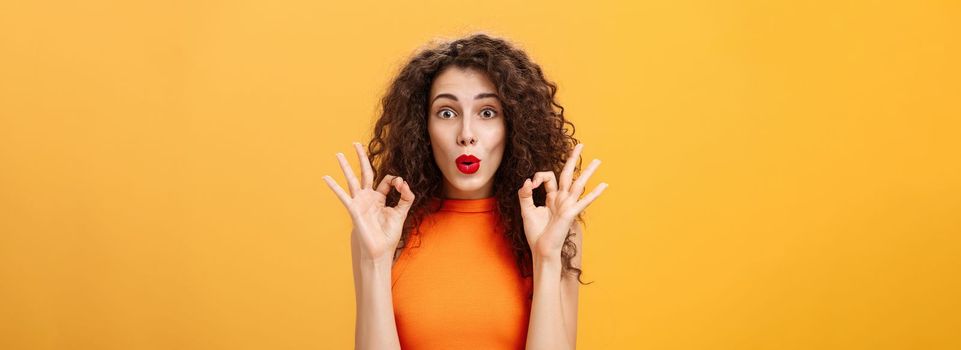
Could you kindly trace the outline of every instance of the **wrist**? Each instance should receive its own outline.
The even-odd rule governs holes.
[[[390,256],[386,258],[370,259],[361,259],[359,262],[359,266],[361,273],[366,275],[373,274],[390,274],[393,264],[393,260]]]
[[[543,262],[560,261],[561,259],[561,249],[536,249],[532,251],[532,258]]]
[[[553,271],[560,271],[562,267],[562,261],[559,254],[558,255],[542,256],[533,256],[533,266],[536,271],[544,271],[548,270]]]

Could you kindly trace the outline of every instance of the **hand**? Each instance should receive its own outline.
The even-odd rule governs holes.
[[[362,145],[356,142],[354,144],[362,172],[361,182],[356,178],[344,155],[340,152],[336,155],[347,180],[350,191],[350,196],[329,176],[324,176],[324,180],[335,193],[349,212],[353,222],[352,235],[356,235],[359,243],[361,259],[365,260],[393,262],[393,254],[399,242],[408,211],[415,197],[406,181],[399,177],[389,174],[385,176],[375,190],[372,187],[374,179],[370,162]],[[386,198],[393,186],[401,195],[398,204],[394,207],[386,207]]]
[[[575,166],[584,144],[578,144],[574,148],[561,173],[559,188],[553,171],[536,172],[532,180],[528,178],[518,192],[525,234],[534,258],[543,257],[551,258],[560,256],[565,241],[576,217],[580,213],[599,196],[608,185],[602,182],[591,192],[582,199],[578,199],[583,192],[588,180],[600,164],[600,160],[594,159],[577,180],[572,183]],[[545,183],[546,197],[545,206],[537,207],[532,200],[533,189],[541,185]]]

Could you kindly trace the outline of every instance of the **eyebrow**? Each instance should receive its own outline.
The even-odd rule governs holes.
[[[441,93],[434,97],[434,98],[431,102],[432,105],[437,99],[442,98],[446,98],[451,99],[455,101],[458,101],[457,97],[452,94],[446,93]],[[479,99],[492,97],[499,100],[499,96],[494,93],[480,93],[474,97],[475,100]]]

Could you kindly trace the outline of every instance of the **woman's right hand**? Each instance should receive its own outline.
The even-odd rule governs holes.
[[[411,205],[415,197],[408,184],[401,178],[387,173],[375,190],[373,186],[374,176],[370,162],[362,145],[356,142],[354,144],[361,168],[362,176],[360,182],[355,176],[344,155],[340,152],[336,155],[346,178],[350,191],[349,195],[329,176],[324,176],[324,180],[335,193],[349,212],[353,223],[352,235],[356,235],[359,243],[361,259],[379,262],[393,262],[393,256],[400,239],[404,223]],[[386,198],[392,187],[400,193],[400,200],[395,207],[386,206]]]

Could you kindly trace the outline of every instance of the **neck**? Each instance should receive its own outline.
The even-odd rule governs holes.
[[[444,182],[444,197],[448,199],[479,199],[488,198],[493,196],[493,179],[478,189],[470,190],[465,190],[459,189],[453,186],[445,179]]]

